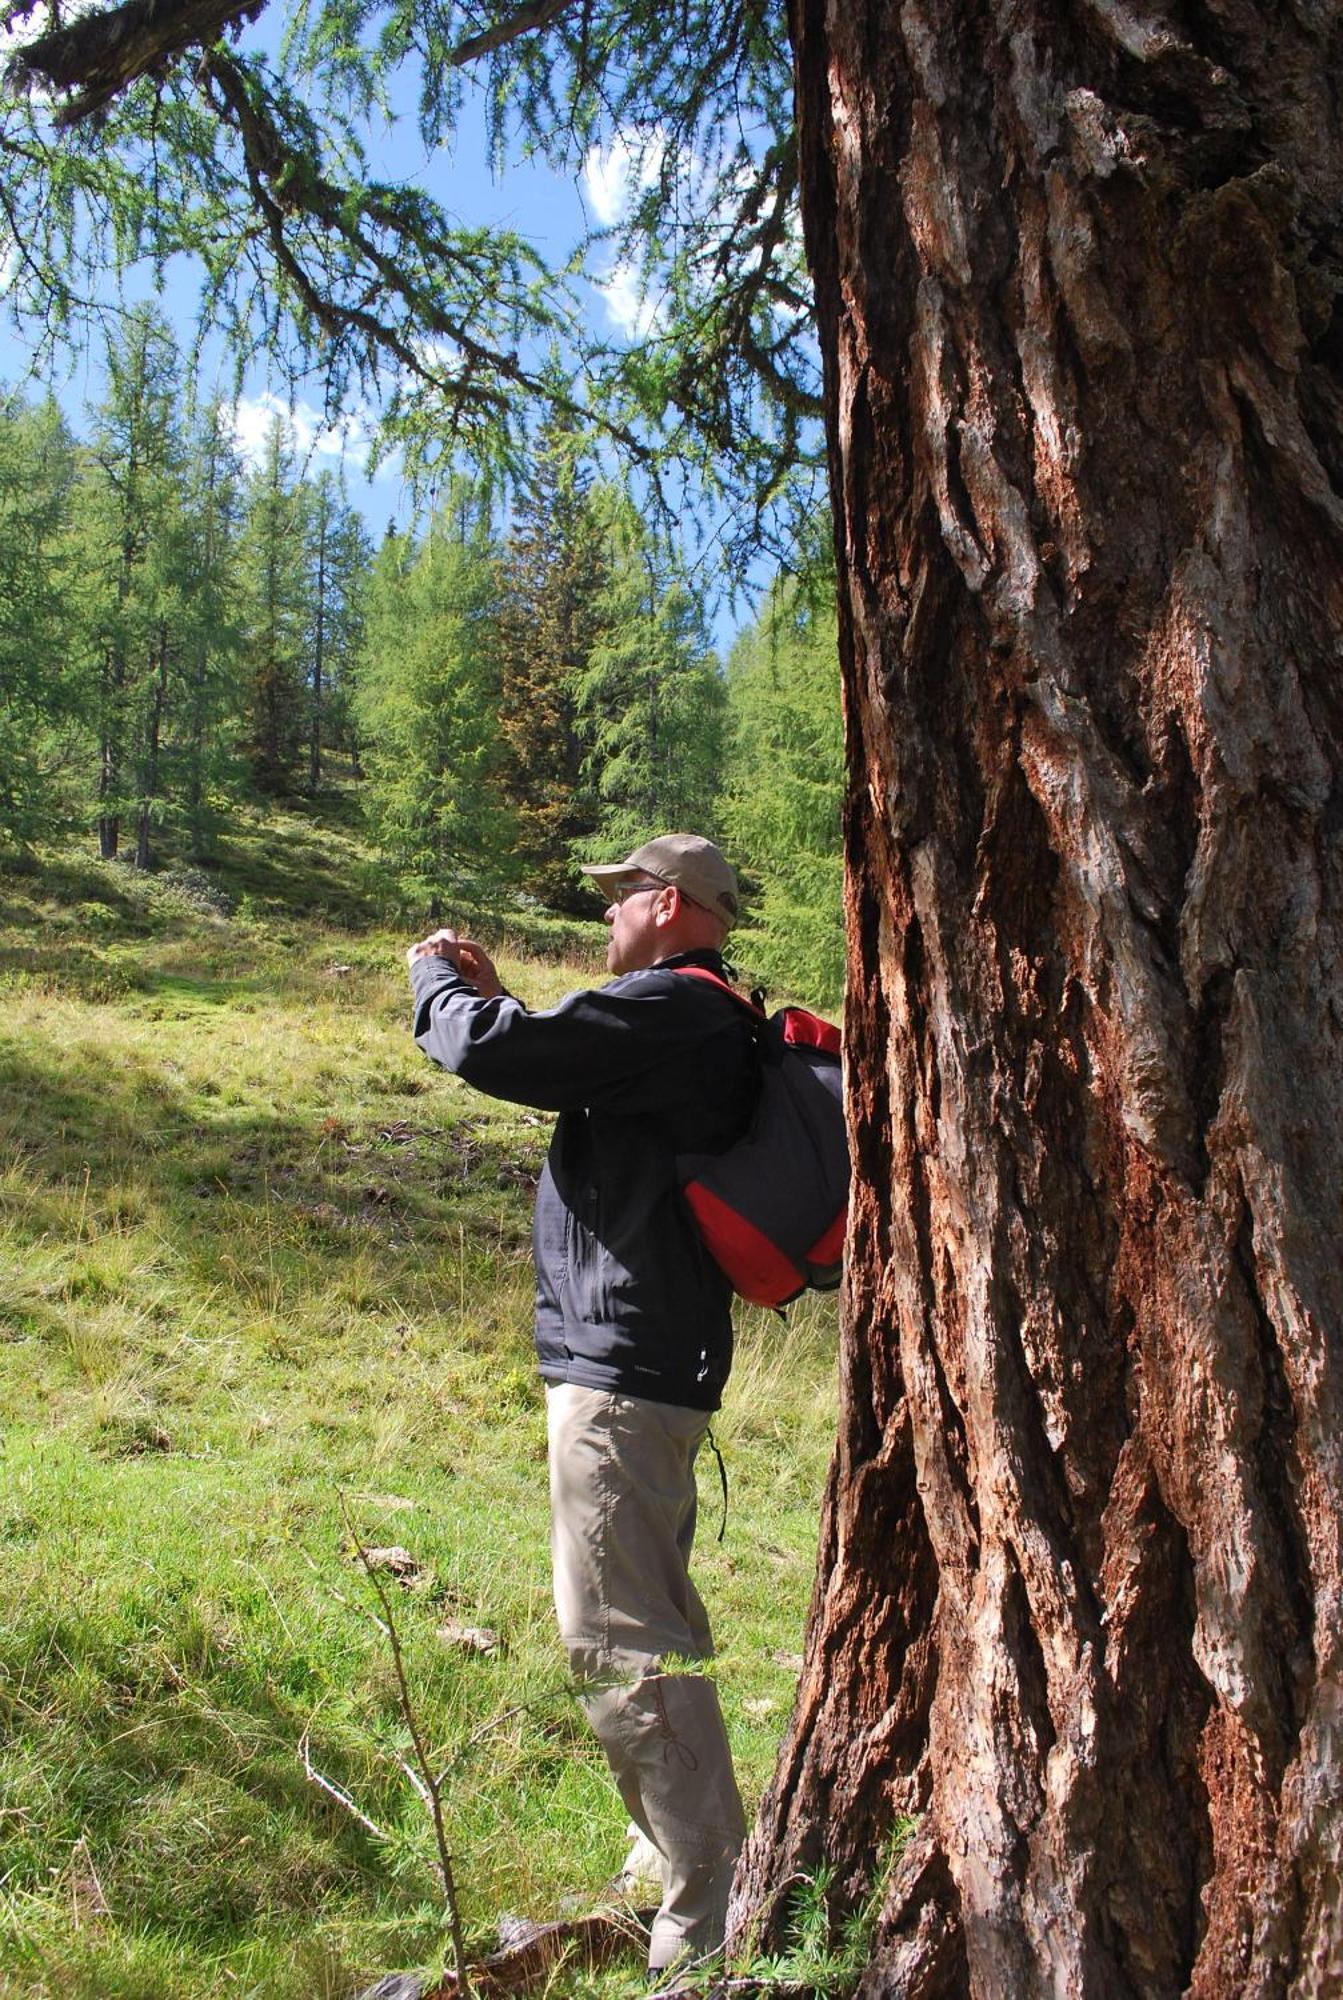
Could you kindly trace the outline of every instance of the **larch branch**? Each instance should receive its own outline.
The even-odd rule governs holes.
[[[24,45],[11,60],[10,76],[22,86],[41,82],[55,90],[76,93],[59,113],[60,124],[78,123],[129,85],[193,45],[212,45],[228,26],[258,18],[267,0],[126,0],[122,6],[85,15]]]
[[[526,34],[541,31],[572,7],[574,0],[529,0],[503,20],[460,43],[452,53],[451,60],[455,66],[463,65],[511,44]]]

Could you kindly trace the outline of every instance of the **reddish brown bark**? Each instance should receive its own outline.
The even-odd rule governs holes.
[[[852,1116],[858,1178],[847,1292],[841,1425],[798,1710],[738,1886],[742,1910],[778,1907],[795,1870],[829,1858],[855,1901],[899,1812],[921,1816],[886,1893],[865,1994],[1244,1996],[1343,1992],[1341,1221],[1343,1203],[1343,990],[1339,954],[1343,591],[1340,27],[1335,5],[1032,0],[978,8],[931,0],[792,0],[806,220],[825,362],[848,714]]]

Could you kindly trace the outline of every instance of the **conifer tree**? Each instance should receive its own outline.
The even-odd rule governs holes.
[[[52,767],[68,755],[89,693],[75,636],[76,566],[69,528],[75,457],[70,435],[53,400],[31,408],[15,398],[0,406],[0,836],[22,850],[50,823],[55,813]]]
[[[364,594],[370,557],[370,543],[357,512],[349,505],[334,474],[326,471],[303,489],[310,626],[308,640],[308,790],[315,793],[322,780],[322,749],[338,742],[348,726],[351,693],[362,635]]]
[[[97,801],[100,856],[109,860],[118,854],[124,813],[133,808],[137,821],[137,862],[149,863],[149,821],[160,784],[160,741],[180,583],[173,540],[182,523],[182,447],[178,421],[175,345],[161,320],[143,310],[133,315],[122,338],[108,347],[106,395],[95,413],[94,437],[79,488],[80,529],[88,565],[91,621],[89,639],[96,662],[94,704],[98,756]]]
[[[584,744],[583,781],[597,803],[595,835],[576,844],[580,853],[635,845],[658,829],[711,830],[721,765],[725,696],[717,662],[708,644],[701,612],[688,589],[652,542],[628,493],[605,486],[600,495],[608,573],[593,607],[600,631],[574,683],[577,718]]]
[[[598,805],[585,770],[585,742],[576,713],[577,686],[599,635],[598,603],[606,572],[604,539],[572,425],[554,421],[542,429],[534,453],[532,478],[521,495],[500,565],[501,786],[514,812],[517,871],[527,889],[555,907],[572,909],[587,906],[572,869],[571,852],[597,827]]]
[[[444,906],[493,890],[509,875],[513,817],[497,783],[500,751],[496,722],[500,683],[495,609],[496,559],[488,504],[467,480],[457,478],[418,549],[405,536],[388,537],[373,568],[356,699],[358,725],[364,742],[370,820],[380,846],[415,906],[434,918]]]
[[[284,417],[277,414],[267,429],[261,461],[248,483],[240,565],[249,703],[246,740],[254,783],[263,794],[276,795],[290,790],[300,765],[307,736],[307,656],[309,593],[305,567],[304,505],[295,474],[291,429]]]
[[[764,974],[817,1001],[834,1004],[842,991],[844,962],[842,829],[843,755],[833,574],[778,579],[759,618],[737,641],[727,662],[728,744],[721,811],[724,834],[751,887],[752,957]]]
[[[208,859],[220,816],[219,794],[238,792],[244,777],[235,746],[242,726],[240,678],[243,642],[236,568],[242,521],[242,472],[227,408],[216,400],[199,412],[191,433],[186,483],[185,561],[191,584],[183,603],[181,712],[175,758],[180,807],[192,859]]]
[[[358,740],[354,717],[358,670],[363,651],[373,544],[359,510],[347,505],[338,523],[334,540],[334,575],[338,587],[329,620],[330,639],[326,680],[326,723],[328,744],[350,756],[355,777],[360,775]]]

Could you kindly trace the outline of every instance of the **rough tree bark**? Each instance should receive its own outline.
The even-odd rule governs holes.
[[[864,1994],[1315,1996],[1343,1992],[1340,1313],[1343,1003],[1339,950],[1343,582],[1343,314],[1339,313],[1343,26],[1327,0],[1011,0],[792,0],[807,234],[824,349],[848,719],[851,1120],[860,1176],[847,1287],[841,1425],[797,1712],[738,1883],[741,1911],[778,1909],[792,1874],[826,1855],[856,1899],[899,1812],[921,1817],[887,1888]]]

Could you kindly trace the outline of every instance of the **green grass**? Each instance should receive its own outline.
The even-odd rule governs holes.
[[[420,1714],[447,1778],[451,1835],[472,1942],[489,1949],[499,1914],[586,1908],[621,1859],[625,1819],[565,1684],[548,1602],[543,1407],[530,1344],[529,1208],[550,1121],[478,1098],[424,1062],[409,1040],[401,936],[382,926],[348,805],[247,822],[214,877],[139,877],[65,853],[0,884],[0,1992],[72,1996],[345,1995],[387,1969],[435,1963],[445,1944],[428,1817],[401,1765],[408,1751],[388,1650],[341,1520],[342,1497],[366,1543],[405,1545],[421,1567],[396,1604]],[[733,1488],[727,1538],[718,1545],[718,1474],[706,1460],[697,1575],[715,1617],[725,1709],[748,1795],[764,1786],[789,1708],[814,1555],[815,1515],[833,1430],[833,1312],[819,1302],[779,1322],[744,1312],[730,1402],[716,1425]],[[596,964],[554,962],[555,935],[520,917],[502,958],[509,983],[542,1002],[596,974]],[[452,1649],[437,1635],[447,1619],[499,1629],[505,1651],[490,1659]],[[310,1767],[347,1793],[376,1834],[309,1778]]]

